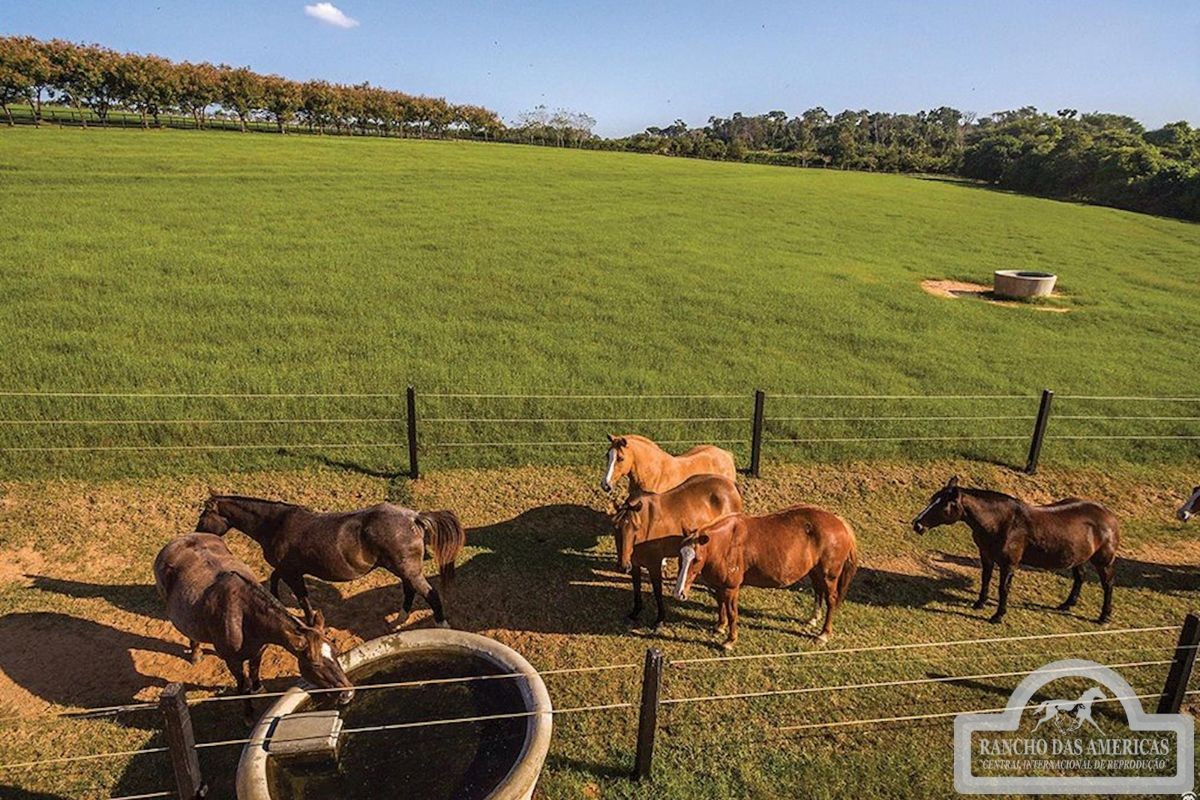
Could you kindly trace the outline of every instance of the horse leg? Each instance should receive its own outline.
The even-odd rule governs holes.
[[[825,644],[832,633],[832,620],[835,609],[839,602],[837,590],[837,583],[838,575],[827,573],[823,576],[824,590],[824,599],[826,611],[822,630],[817,639],[818,644]]]
[[[1007,602],[1011,584],[1015,571],[1012,565],[1002,560],[1000,564],[999,589],[999,596],[998,607],[993,616],[989,618],[989,622],[993,624],[997,624],[1001,622],[1007,611]]]
[[[446,618],[440,596],[436,588],[432,586],[422,573],[418,573],[414,576],[409,578],[414,588],[425,600],[431,607],[436,625],[442,628],[449,628],[450,626]]]
[[[307,587],[302,575],[283,577],[283,580],[292,591],[304,611],[305,617],[307,624],[311,626],[314,621],[314,610],[309,600]]]
[[[724,604],[718,600],[717,604],[718,616],[717,622],[713,630],[714,633],[718,634],[725,633],[728,627],[728,622],[726,609]]]
[[[977,610],[984,608],[987,603],[988,593],[994,569],[994,561],[986,556],[982,556],[982,580],[979,595],[972,607]]]
[[[1115,573],[1114,565],[1111,562],[1104,565],[1094,565],[1103,588],[1103,603],[1101,613],[1097,621],[1101,624],[1108,622],[1111,617],[1113,589]]]
[[[656,609],[657,613],[653,628],[654,633],[661,633],[661,627],[665,620],[666,616],[666,611],[663,593],[663,580],[661,564],[656,564],[649,569],[650,576],[654,598],[656,603]]]
[[[726,590],[726,612],[729,625],[729,629],[726,640],[722,645],[724,649],[730,650],[735,646],[738,634],[737,630],[738,614],[738,603],[739,587],[734,587]]]
[[[278,569],[274,569],[269,576],[269,585],[271,594],[277,599],[283,600],[281,599],[279,591],[279,584],[281,577]]]
[[[200,662],[202,655],[201,642],[189,638],[190,662],[194,666]]]
[[[249,693],[256,693],[262,691],[263,687],[260,676],[260,672],[263,655],[265,648],[262,648],[249,659]]]
[[[1058,608],[1059,611],[1066,611],[1072,608],[1077,602],[1079,598],[1083,581],[1083,569],[1079,566],[1072,567],[1073,577],[1073,584],[1068,596],[1062,604]]]
[[[403,619],[397,622],[396,628],[399,628],[406,624],[410,618],[416,594],[416,589],[408,579],[400,577],[403,593]]]
[[[640,616],[642,607],[641,590],[641,567],[634,565],[631,574],[632,578],[633,598],[634,600],[632,609],[627,618],[631,621],[637,622]]]
[[[813,594],[813,608],[812,613],[805,625],[810,628],[816,626],[820,620],[820,612],[822,604],[822,597],[821,593],[818,589],[818,579],[814,573],[811,577],[811,583]]]
[[[245,660],[235,657],[225,658],[225,662],[236,683],[235,695],[247,695],[248,682],[246,677]],[[252,724],[254,718],[251,700],[247,697],[244,701],[244,719],[247,725]]]

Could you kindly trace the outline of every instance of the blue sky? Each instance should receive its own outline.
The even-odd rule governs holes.
[[[386,2],[382,0],[333,0],[334,5],[357,25],[343,28],[304,11],[319,0],[243,0],[239,2],[175,2],[171,0],[0,0],[0,32],[98,42],[119,49],[241,65],[294,78],[362,82],[489,106],[508,119],[540,103],[587,112],[598,120],[597,132],[620,135],[681,118],[695,126],[712,116],[783,109],[793,115],[817,104],[834,113],[846,107],[908,112],[945,104],[981,114],[1028,104],[1049,110],[1065,107],[1128,113],[1153,126],[1182,118],[1200,125],[1200,2],[1054,2],[960,0],[956,2],[661,2]]]

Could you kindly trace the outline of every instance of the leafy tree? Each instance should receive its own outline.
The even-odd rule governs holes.
[[[219,102],[226,110],[231,111],[238,117],[241,131],[245,132],[247,128],[246,123],[254,110],[262,107],[262,88],[260,76],[254,73],[247,67],[233,68],[223,66],[219,68]]]

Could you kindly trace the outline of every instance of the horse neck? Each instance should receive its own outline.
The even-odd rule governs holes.
[[[294,616],[275,598],[259,585],[252,583],[251,602],[254,606],[252,617],[254,631],[263,642],[274,644],[298,655],[306,646],[304,634],[306,626]]]
[[[244,498],[223,498],[218,500],[220,513],[230,522],[231,526],[241,531],[261,543],[272,537],[282,516],[291,511],[293,507],[283,504]]]
[[[648,439],[629,439],[627,445],[633,458],[630,470],[631,477],[642,487],[655,484],[656,480],[660,475],[664,466],[672,460],[672,456]]]
[[[960,501],[964,510],[963,521],[977,533],[988,535],[994,535],[1001,532],[1012,517],[1014,512],[1014,498],[993,497],[974,493],[969,490],[960,490]]]

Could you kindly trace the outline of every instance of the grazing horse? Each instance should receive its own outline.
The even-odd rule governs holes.
[[[718,520],[697,531],[689,531],[682,542],[680,553],[682,563],[675,593],[677,599],[684,600],[693,582],[701,575],[706,584],[717,591],[718,619],[715,632],[728,631],[722,648],[731,649],[737,641],[738,599],[741,586],[773,588],[788,587],[811,573],[816,603],[810,625],[815,624],[821,603],[825,605],[824,625],[817,641],[824,644],[832,633],[832,615],[844,598],[857,568],[857,539],[848,524],[835,514],[811,505],[800,505],[763,516],[736,514]]]
[[[1097,573],[1103,588],[1103,603],[1098,623],[1106,623],[1111,617],[1114,565],[1120,541],[1119,520],[1101,504],[1075,498],[1067,498],[1048,505],[1034,506],[1003,493],[960,486],[956,475],[933,495],[928,505],[912,522],[917,534],[938,526],[964,522],[969,526],[982,561],[982,584],[974,609],[981,609],[986,605],[990,581],[995,565],[1000,569],[998,609],[988,622],[999,623],[1006,614],[1010,585],[1015,572],[1021,565],[1044,569],[1072,569],[1073,588],[1058,610],[1069,610],[1078,601],[1083,581],[1083,564],[1090,562]]]
[[[633,576],[634,605],[628,619],[637,621],[642,609],[641,587],[642,568],[649,573],[657,608],[657,615],[654,626],[657,630],[666,617],[662,585],[662,566],[665,559],[678,557],[684,529],[700,527],[722,516],[742,511],[742,499],[733,481],[718,475],[698,475],[665,492],[644,494],[621,505],[613,516],[614,531],[619,569]]]
[[[601,489],[610,494],[619,480],[629,474],[631,498],[642,492],[660,493],[679,485],[690,476],[706,474],[723,476],[731,481],[736,481],[736,469],[733,455],[727,451],[711,445],[699,445],[678,456],[672,456],[647,437],[631,434],[617,436],[609,435],[610,446],[606,458],[606,470],[600,484]]]
[[[1191,517],[1195,515],[1200,507],[1200,486],[1195,486],[1188,500],[1179,508],[1176,514],[1177,518],[1183,522],[1187,522]]]
[[[153,563],[157,588],[166,605],[169,620],[189,641],[192,664],[199,662],[202,642],[212,643],[218,656],[222,657],[236,681],[238,695],[261,691],[260,667],[265,646],[275,643],[297,657],[301,676],[321,689],[338,689],[338,704],[347,704],[354,694],[351,682],[340,665],[325,630],[322,616],[317,612],[311,626],[300,621],[262,587],[249,568],[232,554],[221,537],[204,533],[194,533],[176,538],[162,548]],[[253,716],[250,699],[245,700],[246,718]]]
[[[291,588],[311,625],[314,615],[303,576],[310,575],[326,581],[338,582],[356,579],[381,566],[399,578],[403,588],[405,617],[398,626],[407,621],[417,592],[430,604],[437,625],[448,627],[439,594],[423,574],[423,560],[427,541],[438,565],[443,587],[452,580],[456,555],[465,541],[465,532],[452,511],[418,512],[386,503],[351,512],[320,513],[289,503],[229,495],[214,495],[206,501],[195,529],[222,536],[230,529],[240,530],[260,544],[265,560],[274,568],[270,576],[271,591],[278,599],[280,579]]]
[[[1103,734],[1103,731],[1092,717],[1092,704],[1096,701],[1107,697],[1099,688],[1093,687],[1084,692],[1077,700],[1048,700],[1042,703],[1036,708],[1034,715],[1043,714],[1034,727],[1035,732],[1044,722],[1051,721],[1062,731],[1071,732],[1079,730],[1087,722]],[[1060,714],[1075,717],[1075,722],[1065,724],[1061,722]]]

